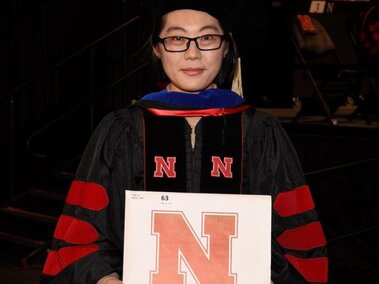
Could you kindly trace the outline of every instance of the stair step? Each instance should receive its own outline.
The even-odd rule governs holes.
[[[31,211],[23,209],[10,206],[0,208],[0,212],[7,214],[14,215],[28,219],[30,219],[44,222],[49,223],[56,223],[58,219],[58,217],[44,214]]]
[[[9,206],[11,210],[19,210],[31,212],[37,214],[35,218],[39,218],[39,215],[43,215],[57,217],[60,215],[64,205],[66,196],[65,194],[51,190],[51,188],[45,189],[45,187],[35,187],[17,198],[11,202],[10,206]],[[44,217],[42,216],[42,220]]]
[[[12,244],[35,249],[39,249],[48,243],[52,239],[56,224],[64,206],[66,197],[72,181],[75,177],[75,172],[79,159],[74,159],[63,169],[56,170],[53,174],[39,182],[34,186],[25,191],[20,194],[6,205],[0,207],[0,244],[6,247]]]
[[[46,241],[35,239],[29,237],[17,235],[15,234],[0,230],[0,240],[1,240],[17,244],[25,246],[34,248],[38,248],[45,244],[47,242]]]
[[[62,201],[64,202],[66,198],[66,195],[62,193],[55,192],[37,188],[29,191],[29,193],[31,196],[40,197],[46,199],[50,199]]]
[[[71,180],[75,178],[75,173],[74,171],[62,170],[58,170],[60,171],[56,171],[55,176],[59,177],[64,179]]]
[[[49,216],[39,216],[42,214],[36,214],[33,212],[29,212],[15,208],[8,207],[4,208],[0,208],[0,239],[8,242],[21,244],[35,248],[50,240],[53,235],[56,223],[56,218],[55,220]]]
[[[59,170],[54,173],[54,175],[49,178],[45,183],[38,186],[40,188],[44,188],[51,192],[63,195],[67,195],[69,189],[73,180],[74,180],[75,176],[76,175],[72,172],[63,170]]]

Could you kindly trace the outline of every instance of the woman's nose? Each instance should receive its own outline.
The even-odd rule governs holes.
[[[185,58],[188,59],[195,59],[200,58],[200,54],[201,54],[199,49],[198,49],[195,41],[191,41],[189,44],[189,46],[185,53]]]

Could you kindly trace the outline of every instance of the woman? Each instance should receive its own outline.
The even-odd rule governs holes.
[[[166,191],[170,189],[186,192],[261,194],[271,195],[273,200],[272,251],[272,280],[275,284],[290,283],[327,282],[327,262],[324,235],[316,213],[309,188],[305,185],[302,171],[293,147],[280,124],[275,118],[257,111],[235,93],[218,87],[227,84],[233,74],[236,50],[222,11],[218,9],[219,3],[192,1],[175,2],[164,6],[152,37],[154,54],[161,63],[168,83],[165,90],[147,95],[126,109],[113,112],[104,118],[89,141],[66,200],[66,205],[57,225],[53,242],[44,267],[49,283],[121,283],[122,268],[124,193],[125,189]],[[231,159],[231,176],[212,174],[212,159],[216,157]],[[175,157],[174,174],[167,172],[159,176],[156,171],[158,154],[160,158]]]

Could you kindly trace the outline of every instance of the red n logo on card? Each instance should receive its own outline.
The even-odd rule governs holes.
[[[186,283],[186,276],[182,266],[184,264],[186,265],[191,274],[198,283],[215,283],[236,284],[236,275],[231,274],[231,244],[232,238],[237,236],[237,216],[234,214],[214,214],[209,213],[203,214],[202,223],[202,237],[206,238],[206,246],[203,245],[182,212],[169,212],[153,211],[153,225],[152,232],[157,235],[157,269],[151,275],[151,284],[181,284]]]
[[[163,177],[163,171],[167,176],[169,178],[175,178],[176,176],[175,165],[176,161],[176,157],[167,157],[167,160],[160,156],[155,156],[155,166],[154,177]]]
[[[232,172],[231,167],[233,162],[233,158],[228,157],[224,157],[223,162],[220,157],[216,156],[212,156],[212,167],[211,176],[216,177],[220,177],[220,172],[222,172],[223,176],[226,178],[232,178]]]

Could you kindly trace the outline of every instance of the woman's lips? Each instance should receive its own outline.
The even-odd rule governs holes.
[[[205,69],[199,68],[185,68],[187,69],[182,69],[182,72],[187,75],[190,76],[197,76],[201,74],[204,70]]]

